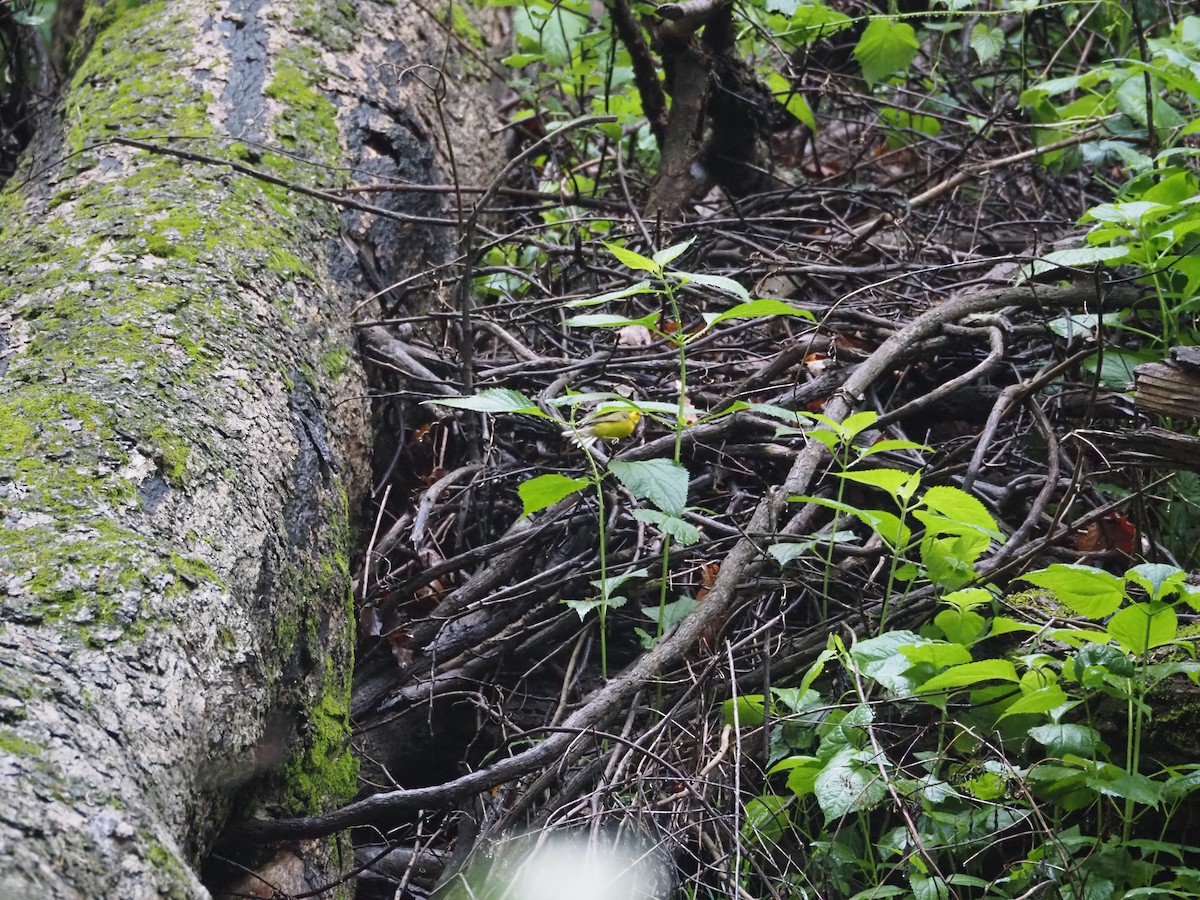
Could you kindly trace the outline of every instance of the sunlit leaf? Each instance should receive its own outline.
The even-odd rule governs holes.
[[[427,405],[435,405],[487,413],[516,413],[549,418],[530,398],[515,390],[496,388],[490,388],[472,396],[424,401]]]
[[[919,50],[919,44],[912,26],[887,17],[872,18],[852,53],[860,64],[864,76],[869,83],[876,84],[895,72],[907,69]]]
[[[680,517],[685,510],[689,477],[686,469],[668,459],[657,458],[637,461],[613,460],[609,465],[609,469],[636,498],[647,500],[660,510]]]
[[[586,488],[590,483],[587,479],[572,478],[556,473],[548,473],[528,480],[519,485],[518,492],[523,504],[523,514],[527,516],[546,508],[573,494]]]

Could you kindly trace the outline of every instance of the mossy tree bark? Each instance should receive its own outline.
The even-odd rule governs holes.
[[[407,271],[445,258],[455,236],[414,221],[402,228],[377,217],[348,214],[222,166],[189,162],[108,142],[114,134],[237,160],[291,180],[328,187],[351,166],[410,182],[448,181],[440,128],[465,128],[478,159],[486,159],[488,129],[467,98],[443,97],[407,70],[444,49],[436,23],[405,3],[308,2],[276,6],[262,0],[182,0],[138,6],[117,0],[87,8],[58,125],[36,136],[20,177],[0,197],[0,762],[0,897],[207,897],[198,868],[227,820],[255,812],[315,812],[354,794],[355,770],[347,739],[352,617],[349,594],[350,520],[366,466],[365,393],[347,320],[358,264],[342,238],[356,239],[385,270]],[[272,870],[282,891],[295,891],[325,876],[310,858]],[[435,213],[440,201],[424,199],[414,216]]]

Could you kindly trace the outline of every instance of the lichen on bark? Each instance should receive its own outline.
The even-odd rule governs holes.
[[[105,142],[109,132],[141,138],[171,134],[209,145],[223,134],[218,79],[204,53],[220,53],[208,6],[185,0],[129,8],[110,6],[89,20],[100,31],[71,84],[62,129],[33,147],[27,174],[48,158],[64,162],[3,197],[0,304],[0,581],[8,596],[0,615],[0,650],[8,663],[0,677],[0,776],[6,784],[6,817],[0,828],[0,896],[201,896],[195,869],[233,803],[251,784],[275,785],[276,801],[308,812],[345,798],[355,787],[346,714],[351,656],[346,475],[323,411],[331,389],[327,360],[347,351],[347,333],[332,324],[342,302],[325,271],[338,216],[325,207],[213,166],[186,164]],[[334,108],[319,92],[320,60],[300,47],[280,55],[271,82],[268,138],[328,166],[341,160]],[[261,155],[258,165],[296,175],[301,165],[283,153]],[[301,788],[287,788],[281,774],[303,772]],[[262,741],[279,736],[283,751],[267,754]]]

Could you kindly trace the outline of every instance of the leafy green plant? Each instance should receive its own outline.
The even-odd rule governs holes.
[[[746,726],[773,722],[770,776],[784,781],[749,804],[744,831],[747,841],[773,843],[793,836],[808,849],[807,884],[848,897],[1017,897],[1042,892],[1075,900],[1097,897],[1197,896],[1199,848],[1171,837],[1171,822],[1200,784],[1200,764],[1151,766],[1143,745],[1154,689],[1171,677],[1200,675],[1193,644],[1180,627],[1178,609],[1200,609],[1200,589],[1188,584],[1184,571],[1165,565],[1138,565],[1120,577],[1086,566],[1055,565],[1024,577],[1037,588],[1024,602],[1050,603],[1052,616],[1041,626],[1004,615],[984,616],[994,599],[983,587],[955,591],[943,598],[944,608],[922,632],[892,631],[846,646],[835,634],[796,687],[725,702],[725,721]],[[1099,725],[1119,709],[1125,745],[1113,753]],[[821,685],[850,684],[842,695],[822,694]],[[1022,633],[1027,641],[1007,653],[1003,646]],[[842,674],[827,680],[831,665]]]
[[[974,565],[992,541],[1003,541],[994,519],[976,498],[953,486],[932,486],[921,492],[921,472],[884,467],[863,469],[862,464],[877,453],[926,448],[912,441],[885,439],[860,448],[852,442],[875,423],[877,416],[870,410],[850,415],[841,424],[821,414],[801,413],[825,426],[802,433],[828,447],[840,469],[834,473],[838,480],[836,497],[794,496],[791,501],[813,503],[857,519],[879,537],[889,551],[889,567],[878,631],[886,629],[890,601],[899,582],[906,585],[905,592],[921,578],[952,591],[974,580]],[[825,544],[823,595],[827,603],[836,544],[855,540],[855,533],[837,529],[837,519],[829,536],[815,536],[803,542],[774,544],[767,551],[782,564]],[[884,491],[895,505],[896,511],[854,506],[844,502],[847,482]],[[922,527],[914,533],[913,520]],[[821,612],[827,617],[827,605]]]
[[[1111,157],[1126,167],[1129,175],[1112,202],[1095,205],[1083,216],[1082,223],[1090,226],[1085,246],[1052,252],[1037,260],[1028,271],[1033,276],[1059,266],[1132,266],[1153,290],[1157,308],[1138,314],[1153,325],[1138,330],[1126,315],[1108,322],[1148,340],[1156,351],[1148,354],[1119,349],[1112,352],[1130,359],[1127,369],[1151,356],[1161,358],[1165,349],[1179,342],[1194,342],[1197,332],[1194,324],[1200,311],[1200,214],[1196,201],[1200,186],[1193,167],[1198,151],[1184,142],[1200,131],[1200,16],[1183,17],[1165,37],[1147,40],[1148,59],[1118,59],[1076,75],[1050,80],[1026,90],[1021,101],[1042,123],[1056,122],[1056,127],[1042,132],[1045,141],[1057,140],[1077,125],[1087,129],[1103,121],[1112,137],[1081,146],[1094,163]],[[1139,146],[1166,147],[1147,156]],[[1062,156],[1046,158],[1051,164]]]
[[[742,285],[730,278],[675,269],[670,266],[687,251],[693,241],[688,240],[663,249],[648,257],[621,246],[606,244],[613,256],[628,269],[649,276],[628,287],[565,304],[572,308],[598,307],[648,293],[666,305],[665,317],[659,308],[637,318],[615,313],[584,313],[568,319],[566,325],[577,327],[610,328],[643,327],[655,338],[664,341],[676,350],[679,392],[675,405],[642,405],[673,433],[675,438],[671,464],[686,474],[681,461],[683,434],[693,421],[709,421],[745,408],[747,404],[737,404],[714,414],[702,417],[687,404],[688,371],[687,347],[723,321],[772,317],[782,315],[812,318],[810,313],[782,301],[768,298],[753,300]],[[668,625],[668,607],[680,609],[668,603],[668,569],[671,541],[677,540],[686,545],[698,541],[699,533],[682,518],[684,506],[674,509],[659,507],[658,511],[647,511],[638,518],[660,529],[664,539],[656,638],[660,638]],[[722,312],[702,313],[703,328],[688,332],[683,312],[683,293],[689,287],[715,290],[743,301]]]
[[[612,393],[569,393],[546,404],[568,409],[567,432],[573,433],[586,458],[589,473],[582,477],[547,472],[526,480],[517,488],[526,517],[584,490],[593,492],[597,503],[599,578],[591,583],[598,593],[588,598],[564,600],[583,617],[595,609],[599,621],[602,673],[607,676],[607,612],[628,602],[619,591],[631,579],[648,575],[644,568],[615,574],[609,572],[604,484],[610,474],[636,499],[649,505],[634,509],[634,517],[660,531],[663,541],[658,609],[641,611],[657,624],[654,636],[639,628],[643,641],[649,646],[691,609],[695,601],[688,597],[668,598],[670,548],[673,540],[685,546],[699,541],[699,530],[685,519],[689,474],[681,462],[682,434],[694,421],[710,420],[746,407],[743,402],[704,418],[687,404],[687,346],[720,322],[785,315],[812,318],[808,312],[776,299],[752,300],[745,288],[730,278],[669,268],[692,244],[688,240],[647,256],[617,245],[607,244],[614,257],[629,269],[650,276],[627,287],[565,304],[572,309],[598,307],[645,294],[665,305],[668,324],[663,324],[661,307],[637,318],[614,313],[582,313],[567,320],[567,326],[602,328],[642,326],[677,350],[679,395],[675,403],[633,401]],[[668,427],[676,435],[672,458],[630,461],[614,459],[603,465],[581,437],[577,411],[586,404],[600,404],[599,410],[630,407]],[[488,389],[470,397],[435,400],[428,403],[490,414],[520,414],[561,423],[524,394],[511,389]],[[685,328],[682,293],[685,287],[713,289],[743,300],[725,311],[703,313],[703,328],[690,334]]]

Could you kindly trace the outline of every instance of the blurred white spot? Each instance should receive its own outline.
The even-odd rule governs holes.
[[[631,841],[617,842],[602,837],[599,841],[589,841],[586,836],[537,838],[531,836],[522,841],[522,846],[532,845],[532,849],[517,853],[519,862],[510,870],[511,878],[502,894],[503,900],[657,900],[669,896],[661,858],[651,849]]]

